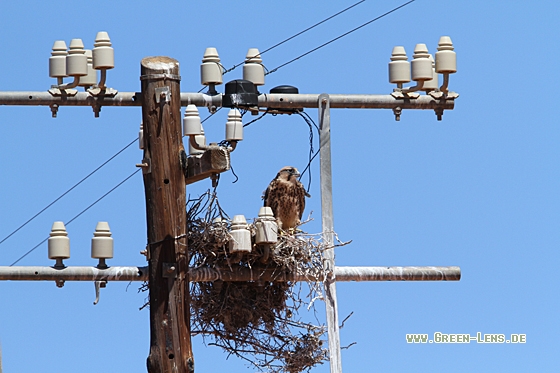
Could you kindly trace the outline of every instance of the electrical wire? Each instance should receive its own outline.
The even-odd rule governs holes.
[[[310,166],[312,161],[316,156],[320,152],[314,153],[313,141],[314,137],[313,132],[313,125],[316,129],[319,136],[320,134],[320,129],[310,116],[305,112],[299,111],[294,112],[302,117],[309,127],[309,144],[310,144],[308,165],[301,174],[299,179],[301,179]],[[243,125],[244,128],[255,122],[263,118],[267,114],[269,113],[268,110],[261,115],[255,119]],[[312,177],[311,176],[311,172],[309,172],[309,178],[308,183],[307,192],[309,192],[311,184]],[[236,179],[233,183],[237,182],[238,178],[234,172],[232,167],[232,172],[236,178]],[[228,141],[224,141],[219,145],[224,145]]]
[[[140,171],[139,168],[126,178],[119,183],[114,187],[84,209],[67,222],[64,224],[67,226],[103,199]],[[36,249],[41,245],[48,240],[49,236],[35,246],[20,257],[10,265],[10,267],[16,264]]]
[[[18,231],[41,214],[59,200],[91,176],[138,140],[138,138],[136,138],[89,174],[40,211],[27,221],[3,239],[0,243],[1,244]],[[68,225],[116,189],[141,170],[138,169],[102,196],[79,213],[67,222],[65,225]],[[32,248],[10,265],[11,266],[16,264],[49,239],[47,237]],[[222,106],[213,113],[200,122],[203,123],[216,113],[221,110]]]
[[[221,110],[224,107],[219,107],[216,111],[212,113],[203,120],[202,119],[201,124],[208,120],[210,118]]]
[[[45,207],[5,237],[0,241],[0,245],[28,224],[57,202],[74,189],[98,171],[106,165],[112,160],[120,154],[138,140],[138,138],[136,138],[108,159],[82,179],[74,185]]]
[[[266,111],[258,117],[255,119],[243,125],[243,127],[246,127],[255,122],[261,119],[266,115],[268,114],[268,110]]]
[[[364,2],[366,0],[361,0],[350,6],[325,19],[311,26],[280,42],[259,53],[261,56],[265,53],[285,43],[306,32],[339,15]],[[227,73],[244,64],[245,61],[242,62],[235,65],[231,68],[223,72],[223,76]]]
[[[295,58],[267,72],[265,75],[267,75],[275,72],[279,69],[296,61],[309,54],[330,44],[335,41],[356,31],[384,17],[408,5],[417,0],[411,0],[379,16],[351,30],[323,44]]]
[[[320,145],[318,151],[314,154],[313,143],[313,129],[312,124],[317,130],[318,135],[320,135],[320,131],[319,128],[310,116],[305,112],[299,111],[296,113],[302,117],[309,127],[310,132],[309,136],[310,144],[309,160],[307,165],[305,169],[301,172],[300,176],[300,180],[309,168],[309,174],[307,192],[309,193],[312,178],[311,173],[310,167],[313,160],[320,152]]]
[[[0,245],[36,218],[70,192],[94,174],[129,147],[138,139],[136,138],[81,180],[53,201],[0,241]],[[414,2],[416,0],[411,0],[361,25],[309,51],[271,70],[267,71],[265,75],[275,72],[281,68],[294,62],[313,52],[326,46],[337,40],[354,32]],[[261,55],[281,45],[339,15],[347,11],[364,2],[366,0],[361,0],[354,4],[282,41],[272,46],[260,53]],[[320,151],[320,148],[312,157],[313,151],[313,133],[311,125],[309,121],[318,129],[313,120],[305,112],[306,117],[300,112],[297,113],[306,121],[310,128],[310,151],[308,164],[301,174],[300,179],[310,167],[311,163]],[[65,224],[69,224],[129,179],[140,170],[137,170],[121,182]],[[47,240],[47,238],[34,247],[13,263],[10,265],[12,266],[18,262]],[[268,113],[266,112],[254,120],[244,125],[244,127],[264,117]],[[224,74],[231,71],[244,63],[242,62],[225,71]],[[213,113],[204,119],[201,123],[203,123],[222,108],[221,106]],[[311,184],[311,171],[309,177],[308,192]]]

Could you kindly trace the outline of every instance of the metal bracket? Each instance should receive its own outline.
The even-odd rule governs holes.
[[[93,87],[86,90],[91,96],[95,97],[99,97],[99,96],[103,97],[114,98],[118,93],[118,91],[114,89],[103,87],[105,88]]]
[[[430,96],[436,99],[454,100],[455,99],[459,97],[459,94],[455,92],[452,92],[450,91],[446,93],[439,91],[432,91],[428,93]]]
[[[420,95],[419,93],[415,92],[403,92],[400,90],[395,90],[390,94],[396,99],[417,99]]]
[[[73,97],[77,95],[78,91],[75,89],[64,89],[62,90],[53,85],[53,87],[47,91],[54,97]]]
[[[160,104],[163,99],[163,102],[167,103],[171,101],[171,94],[169,86],[163,86],[165,87],[155,88],[155,97],[156,103]]]
[[[177,278],[177,267],[176,263],[163,263],[162,268],[163,270],[162,277],[167,278]]]

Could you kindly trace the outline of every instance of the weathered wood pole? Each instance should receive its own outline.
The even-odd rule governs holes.
[[[183,151],[180,104],[179,62],[168,57],[145,57],[141,63],[141,83],[144,142],[143,176],[145,188],[149,265],[150,329],[150,351],[147,361],[148,373],[194,373],[194,364],[190,334],[190,302],[188,268],[189,257],[187,249],[186,228],[186,190],[184,174],[182,170],[181,152]]]

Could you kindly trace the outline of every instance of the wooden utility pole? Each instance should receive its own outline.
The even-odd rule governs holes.
[[[188,269],[189,256],[187,251],[186,224],[186,188],[183,168],[184,150],[182,142],[179,62],[168,57],[145,57],[141,63],[141,82],[144,141],[144,156],[142,165],[146,202],[149,269],[150,326],[150,351],[147,361],[148,373],[187,373],[194,372],[194,364],[190,334],[190,303]]]

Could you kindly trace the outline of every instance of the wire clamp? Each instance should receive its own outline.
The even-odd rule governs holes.
[[[155,97],[156,103],[160,104],[161,103],[169,103],[171,100],[171,94],[169,86],[164,86],[166,87],[155,88]]]

